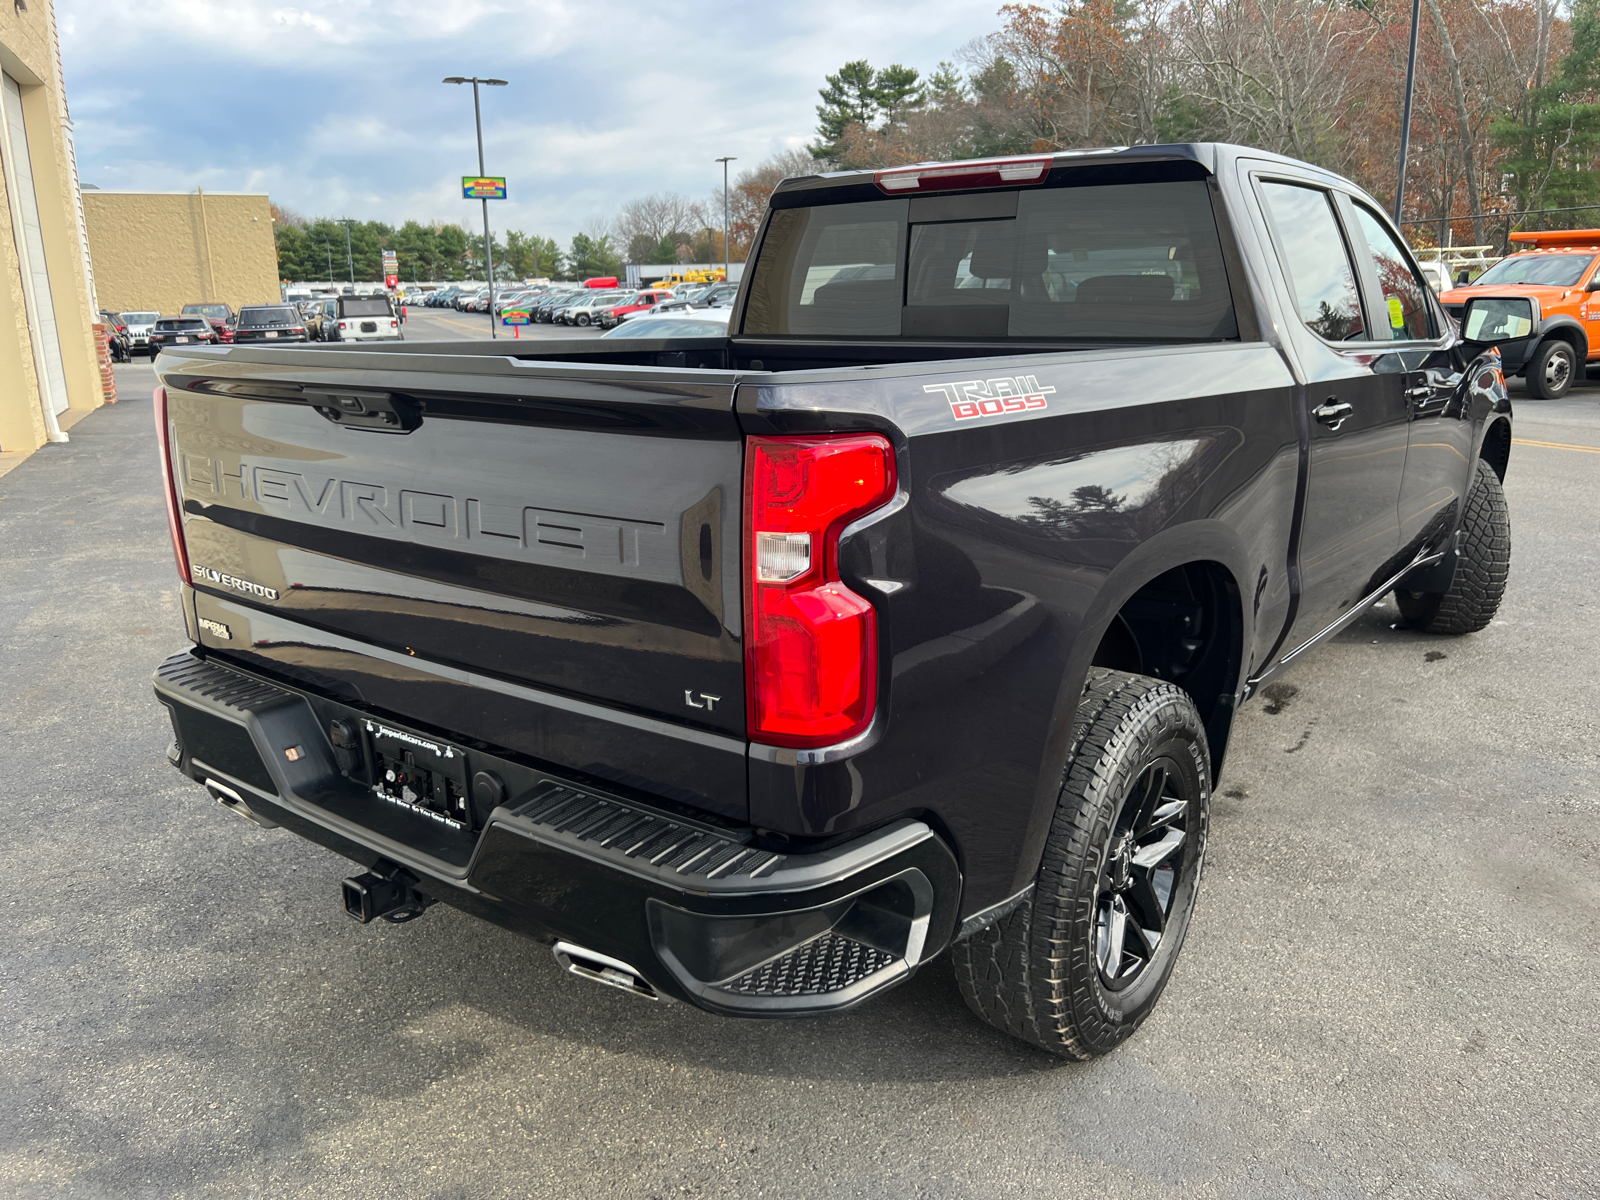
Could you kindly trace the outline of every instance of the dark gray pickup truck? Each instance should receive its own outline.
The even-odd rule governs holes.
[[[154,689],[172,716],[171,762],[236,814],[320,842],[364,867],[341,890],[353,918],[410,921],[439,901],[546,940],[578,977],[735,1016],[795,1016],[848,1009],[948,952],[967,1003],[996,1026],[1067,1057],[1103,1054],[1139,1027],[1167,982],[1195,904],[1212,794],[1236,710],[1269,679],[1392,590],[1410,623],[1448,635],[1483,629],[1497,610],[1510,562],[1504,494],[1511,416],[1496,346],[1532,333],[1525,300],[1483,300],[1452,323],[1379,206],[1340,177],[1239,147],[1178,144],[791,178],[774,193],[725,338],[167,349],[158,362],[157,418],[190,648],[159,666]]]

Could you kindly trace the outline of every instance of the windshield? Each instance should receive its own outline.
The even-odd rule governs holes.
[[[218,304],[192,304],[184,306],[181,311],[185,314],[197,314],[210,318],[222,320],[227,320],[230,315],[229,309],[224,305]]]
[[[126,312],[121,314],[121,318],[124,323],[130,325],[152,325],[159,319],[159,313],[151,312]]]
[[[1193,179],[892,199],[774,210],[754,267],[743,331],[746,335],[864,337],[994,340],[1217,340],[1239,336],[1206,182]]]
[[[348,299],[341,302],[341,315],[348,317],[389,317],[391,313],[388,301],[382,298],[364,298],[362,299]]]
[[[728,331],[727,320],[641,317],[626,322],[603,336],[610,338],[657,338],[680,337],[725,336]]]
[[[156,328],[164,332],[210,332],[210,325],[204,317],[192,318],[164,318],[157,321]]]
[[[1531,284],[1561,287],[1570,287],[1577,284],[1594,257],[1590,254],[1534,254],[1507,258],[1491,267],[1474,282],[1471,286],[1521,284]]]
[[[249,327],[288,325],[297,323],[298,317],[294,309],[289,307],[260,307],[241,310],[239,325]]]

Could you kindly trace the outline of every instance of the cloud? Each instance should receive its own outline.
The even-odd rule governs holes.
[[[994,0],[932,0],[916,6],[872,0],[824,0],[804,5],[538,0],[342,0],[260,3],[250,0],[147,0],[135,5],[108,5],[102,0],[56,0],[81,179],[104,188],[266,190],[280,203],[306,214],[387,220],[477,220],[477,206],[460,199],[459,176],[478,171],[470,89],[439,84],[445,75],[478,73],[511,81],[482,92],[486,170],[507,176],[511,199],[490,206],[494,224],[568,239],[596,216],[608,216],[629,198],[658,190],[705,196],[722,183],[716,157],[736,154],[735,171],[810,138],[821,77],[854,57],[927,69],[996,23]]]

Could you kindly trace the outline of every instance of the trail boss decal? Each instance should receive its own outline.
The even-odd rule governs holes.
[[[1035,377],[1031,375],[924,385],[925,393],[943,393],[949,403],[954,419],[960,421],[1047,408],[1046,396],[1057,391],[1054,387],[1040,386]]]

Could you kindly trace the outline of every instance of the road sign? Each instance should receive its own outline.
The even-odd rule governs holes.
[[[385,287],[388,289],[394,289],[398,287],[399,283],[399,278],[398,274],[385,274]]]
[[[529,310],[510,309],[502,311],[502,324],[508,326],[523,326],[531,324],[531,316]]]
[[[472,199],[507,199],[506,177],[462,177],[463,198]]]

